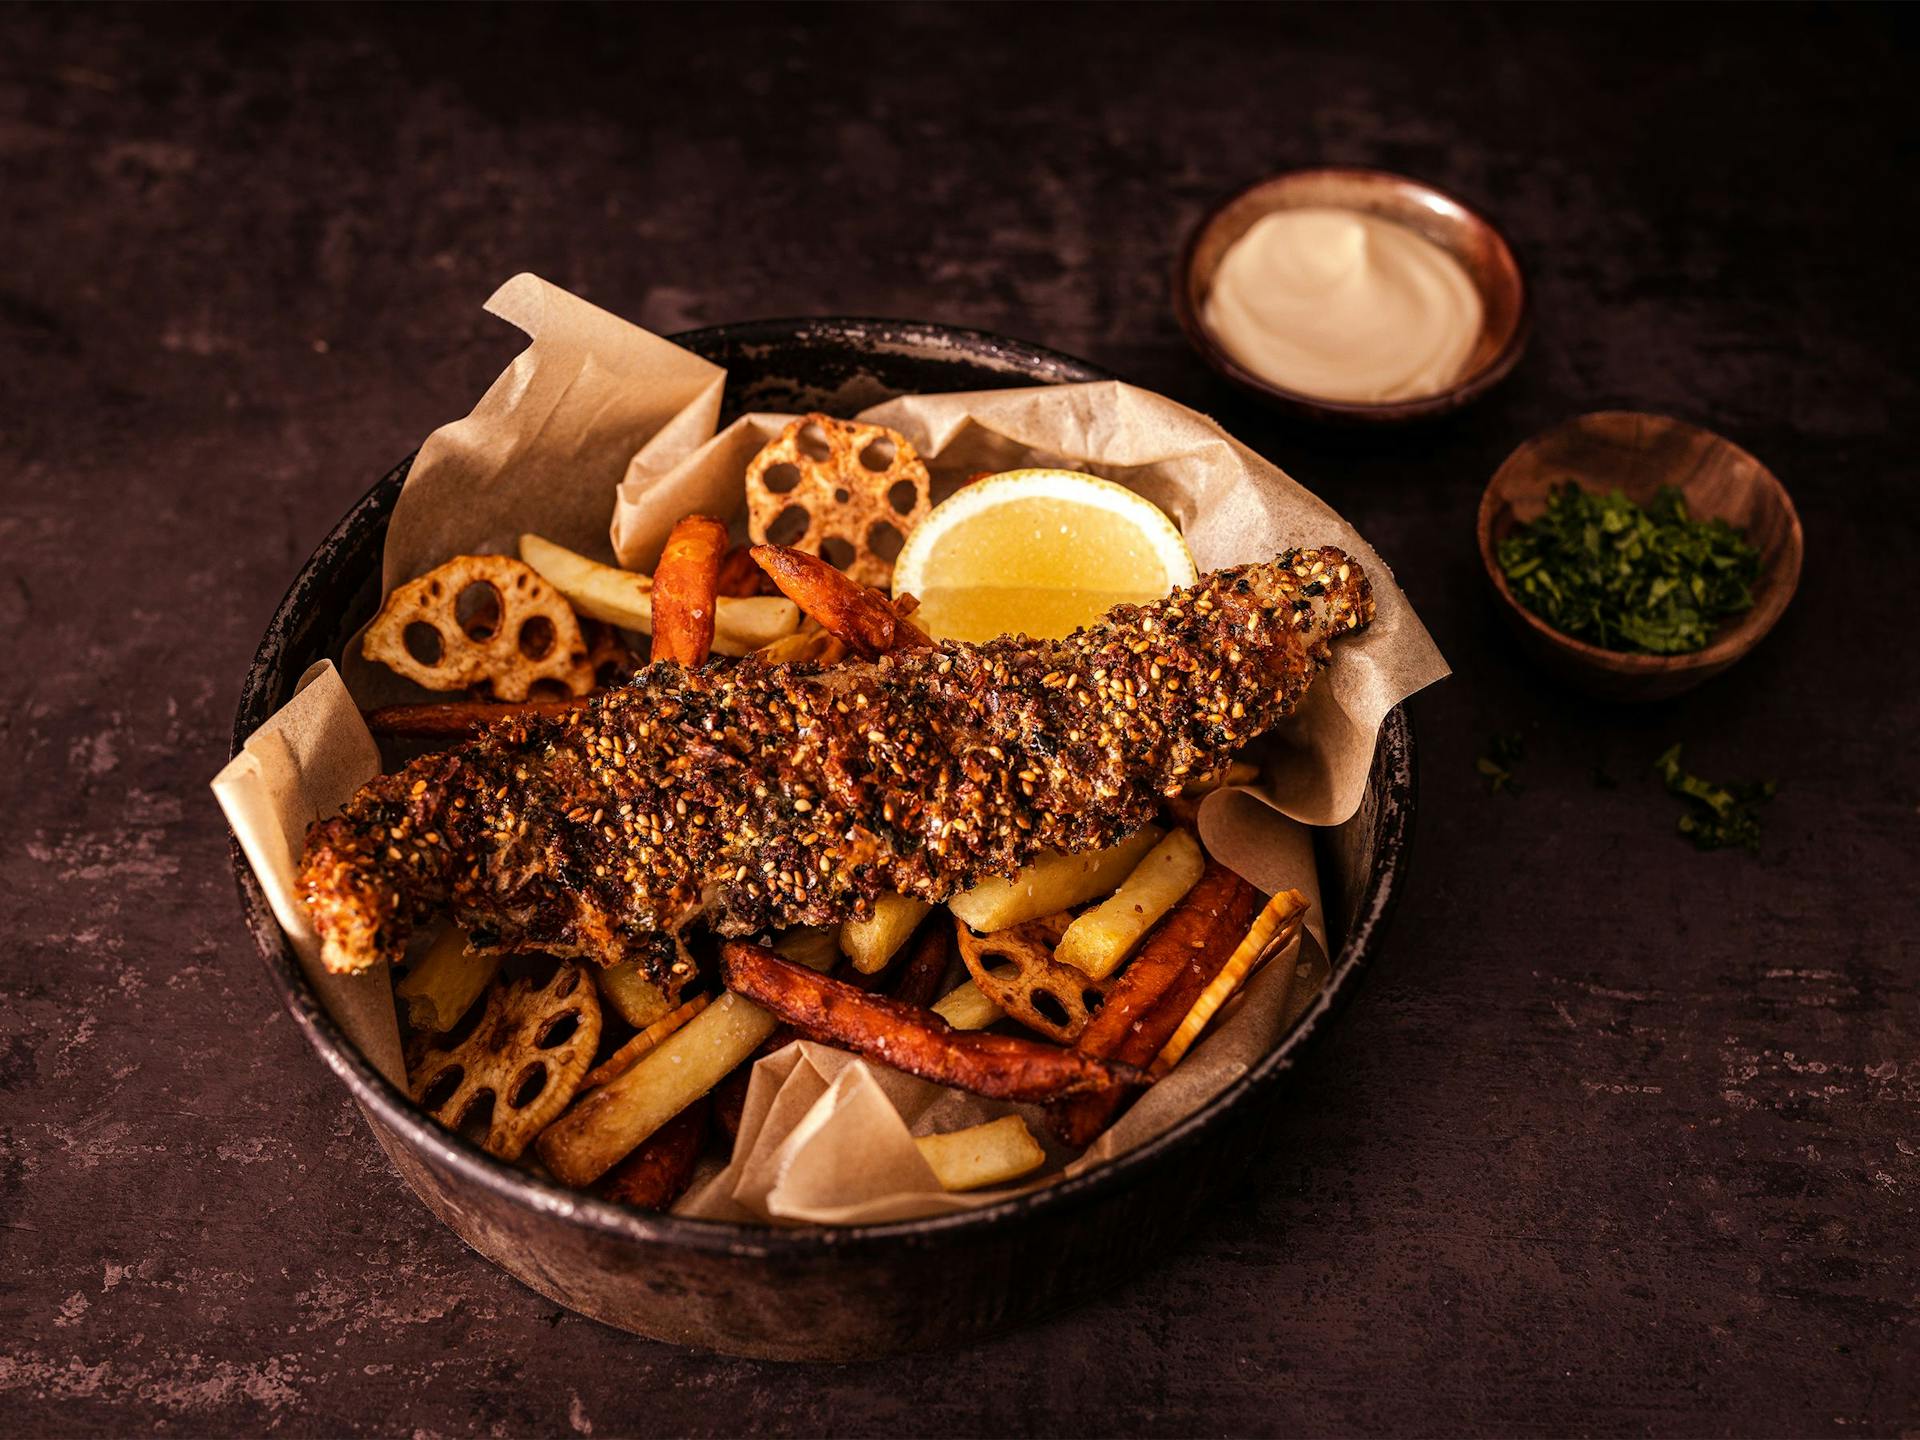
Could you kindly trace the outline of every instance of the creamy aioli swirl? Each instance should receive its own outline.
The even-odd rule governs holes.
[[[1437,393],[1458,378],[1483,328],[1483,305],[1478,291],[1458,260],[1410,228],[1362,212],[1333,208],[1306,208],[1273,212],[1260,220],[1223,255],[1205,306],[1205,323],[1222,346],[1242,366],[1279,387],[1330,400],[1364,402],[1412,399]]]

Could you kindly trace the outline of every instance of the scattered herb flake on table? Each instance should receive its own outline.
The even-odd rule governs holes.
[[[1654,768],[1670,793],[1689,801],[1689,811],[1678,820],[1678,831],[1702,851],[1737,846],[1758,853],[1761,829],[1757,806],[1772,798],[1778,788],[1773,780],[1719,785],[1685,771],[1681,765],[1681,744],[1675,743],[1656,760]]]
[[[1524,738],[1517,732],[1492,734],[1489,741],[1488,753],[1476,758],[1476,769],[1486,779],[1488,794],[1518,794],[1524,787],[1514,776],[1510,767],[1522,758],[1524,753]]]
[[[1693,520],[1678,489],[1663,486],[1644,510],[1618,490],[1602,495],[1569,482],[1553,493],[1542,518],[1519,527],[1498,545],[1498,560],[1513,593],[1522,605],[1564,634],[1609,650],[1678,655],[1704,649],[1720,621],[1753,607],[1752,585],[1759,573],[1759,553],[1736,528],[1721,519]]]

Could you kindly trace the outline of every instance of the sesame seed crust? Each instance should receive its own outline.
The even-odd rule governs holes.
[[[1292,712],[1329,656],[1329,641],[1372,620],[1371,589],[1359,565],[1331,546],[1213,573],[1153,604],[1120,607],[1061,641],[1003,638],[980,646],[950,643],[827,668],[717,659],[694,671],[662,664],[565,717],[518,717],[365,786],[341,814],[311,827],[300,881],[330,968],[350,971],[399,954],[414,924],[447,910],[484,946],[639,964],[671,993],[693,973],[679,932],[696,918],[724,936],[870,915],[875,896],[893,890],[938,903],[990,874],[1009,875],[1043,851],[1078,852],[1110,845],[1150,820],[1162,802]]]

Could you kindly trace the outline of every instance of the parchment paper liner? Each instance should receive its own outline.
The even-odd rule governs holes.
[[[1102,475],[1138,490],[1175,517],[1202,569],[1266,558],[1289,545],[1337,544],[1361,561],[1373,581],[1378,618],[1363,635],[1343,640],[1297,716],[1262,746],[1259,791],[1213,796],[1201,811],[1201,834],[1210,850],[1266,892],[1293,884],[1315,899],[1309,944],[1324,971],[1324,941],[1308,824],[1340,824],[1360,803],[1381,717],[1395,704],[1448,670],[1381,558],[1332,510],[1200,414],[1131,385],[1109,383],[897,398],[860,416],[905,432],[926,457],[940,496],[976,470],[1051,464]],[[715,366],[527,274],[506,283],[487,305],[532,338],[468,416],[428,437],[403,487],[386,541],[382,578],[388,589],[459,553],[511,553],[526,529],[633,568],[650,568],[673,521],[695,509],[732,518],[742,510],[744,464],[791,416],[752,413],[715,435],[724,376]],[[680,1213],[842,1224],[938,1213],[990,1203],[998,1194],[949,1196],[936,1187],[910,1136],[979,1122],[1007,1109],[804,1042],[759,1062],[733,1161],[682,1200]],[[214,781],[215,792],[323,1004],[381,1071],[404,1085],[397,1024],[386,970],[349,977],[326,974],[292,880],[307,824],[338,809],[380,766],[358,708],[423,698],[423,692],[360,657],[350,642],[340,672],[321,664]],[[1080,1158],[1037,1183],[1099,1163],[1157,1134],[1243,1075],[1289,1027],[1291,962],[1262,969],[1215,1031]]]

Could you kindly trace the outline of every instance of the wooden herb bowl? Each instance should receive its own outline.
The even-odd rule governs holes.
[[[1722,672],[1748,653],[1774,627],[1798,586],[1804,552],[1801,524],[1788,493],[1767,466],[1725,438],[1671,418],[1617,410],[1581,416],[1522,444],[1500,467],[1485,490],[1478,514],[1478,541],[1484,568],[1525,650],[1548,671],[1581,691],[1610,701],[1643,702],[1672,697]],[[1570,481],[1596,493],[1617,490],[1644,507],[1663,485],[1678,488],[1694,518],[1721,518],[1740,529],[1761,554],[1752,608],[1726,621],[1708,646],[1698,652],[1668,656],[1610,651],[1565,635],[1522,605],[1509,586],[1497,558],[1498,545],[1517,527],[1540,518],[1552,490]]]
[[[1173,296],[1177,318],[1191,346],[1212,369],[1247,393],[1282,410],[1317,421],[1353,425],[1393,424],[1437,416],[1460,409],[1504,379],[1519,361],[1531,333],[1530,304],[1525,275],[1510,245],[1492,222],[1460,200],[1426,183],[1390,172],[1360,168],[1313,168],[1284,171],[1243,188],[1208,210],[1188,236],[1174,269]],[[1483,305],[1482,331],[1457,380],[1438,392],[1400,400],[1364,402],[1334,400],[1280,387],[1242,366],[1217,340],[1205,320],[1206,300],[1225,252],[1267,213],[1306,207],[1329,207],[1368,213],[1414,230],[1459,261],[1480,293]]]

